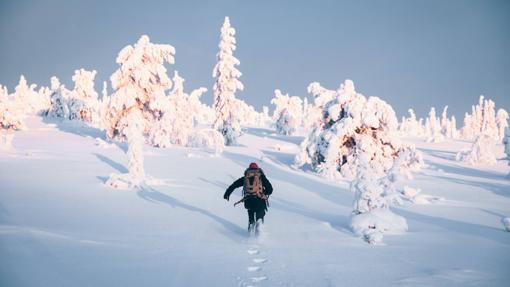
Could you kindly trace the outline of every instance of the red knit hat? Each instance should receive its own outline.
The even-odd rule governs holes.
[[[259,168],[257,164],[258,163],[253,162],[251,164],[250,162],[249,168],[252,169],[258,169]]]

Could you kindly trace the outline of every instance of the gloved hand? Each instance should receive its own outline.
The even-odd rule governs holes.
[[[229,201],[229,195],[225,194],[224,195],[224,199],[228,201]]]

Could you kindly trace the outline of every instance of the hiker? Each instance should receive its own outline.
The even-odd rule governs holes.
[[[272,194],[273,189],[271,184],[262,171],[255,162],[252,162],[244,172],[244,176],[238,179],[228,187],[223,197],[228,201],[231,194],[237,187],[243,187],[243,198],[237,203],[244,202],[244,205],[247,210],[249,222],[248,229],[249,232],[254,232],[258,235],[258,229],[261,223],[264,223],[264,218],[268,205],[268,196]]]

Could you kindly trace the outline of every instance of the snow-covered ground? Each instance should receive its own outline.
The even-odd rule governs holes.
[[[199,149],[183,148],[158,149],[145,146],[145,170],[148,175],[163,181],[163,185],[154,185],[137,190],[113,190],[104,185],[110,174],[128,172],[124,144],[107,144],[95,138],[105,138],[100,131],[70,122],[63,123],[39,118],[30,118],[27,131],[16,132],[11,152],[0,150],[0,286],[397,286],[508,286],[510,282],[510,233],[505,231],[501,219],[510,216],[510,181],[505,178],[509,170],[505,160],[492,167],[474,167],[454,161],[456,152],[471,145],[467,142],[451,141],[432,143],[411,139],[424,154],[427,165],[409,184],[437,201],[429,204],[408,204],[392,209],[408,220],[409,233],[384,236],[385,245],[370,245],[354,235],[348,228],[353,198],[348,182],[334,184],[308,172],[291,167],[302,137],[276,135],[270,130],[251,128],[240,138],[238,146],[228,147],[222,155],[215,156]],[[256,239],[247,237],[247,218],[244,208],[231,205],[241,197],[238,189],[227,203],[222,197],[226,187],[240,176],[251,161],[258,161],[275,188],[262,235]],[[498,157],[503,158],[502,146],[498,146]]]

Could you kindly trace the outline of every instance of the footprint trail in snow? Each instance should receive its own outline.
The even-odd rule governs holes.
[[[263,274],[259,274],[263,269],[262,265],[268,261],[267,258],[261,257],[261,253],[260,248],[257,244],[247,249],[247,252],[250,257],[252,264],[247,266],[246,270],[250,273],[258,276],[249,276],[249,280],[244,280],[240,282],[240,286],[249,287],[255,287],[257,283],[259,283],[268,279],[268,277]]]

